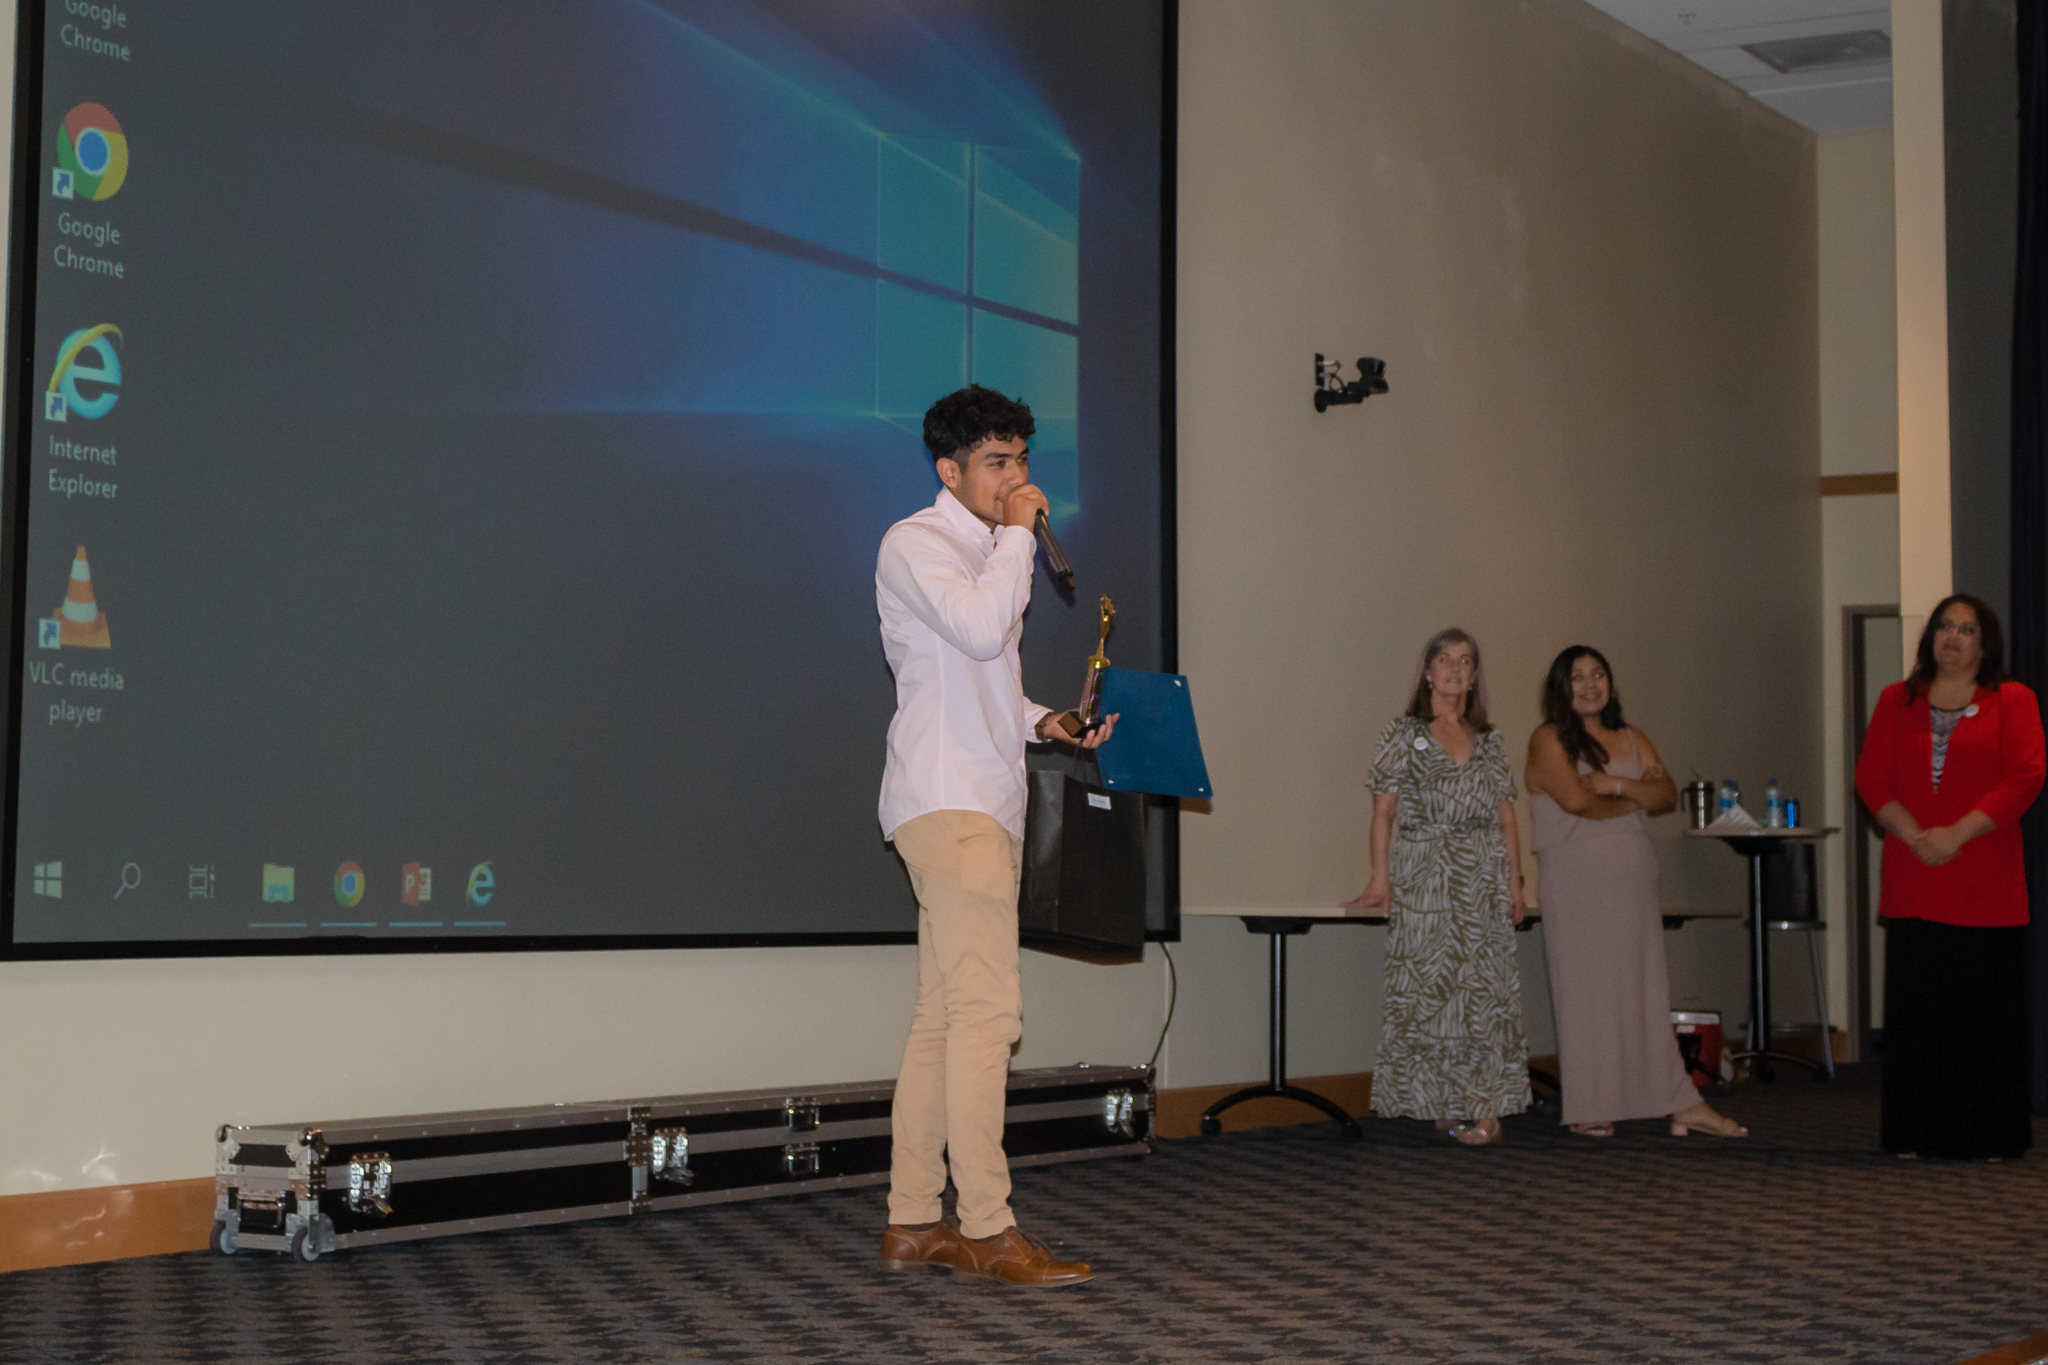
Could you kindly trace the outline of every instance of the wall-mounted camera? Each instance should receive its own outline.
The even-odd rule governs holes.
[[[1341,362],[1327,359],[1318,352],[1315,356],[1316,384],[1313,403],[1318,412],[1326,411],[1330,406],[1361,403],[1369,396],[1388,392],[1384,361],[1373,357],[1362,357],[1357,361],[1358,379],[1347,382],[1341,376]]]

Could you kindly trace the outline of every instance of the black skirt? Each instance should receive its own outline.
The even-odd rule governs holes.
[[[2026,927],[1963,927],[1910,918],[1886,918],[1881,1145],[1886,1151],[1930,1157],[1979,1160],[2018,1157],[2032,1146]]]

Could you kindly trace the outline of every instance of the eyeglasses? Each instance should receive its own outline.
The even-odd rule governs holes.
[[[1955,634],[1967,637],[1977,637],[1980,633],[1979,627],[1975,621],[1954,621],[1945,619],[1936,624],[1936,634]]]

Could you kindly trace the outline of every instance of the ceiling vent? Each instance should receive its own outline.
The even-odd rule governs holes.
[[[1828,69],[1889,63],[1891,57],[1890,38],[1884,30],[1865,30],[1744,45],[1741,49],[1782,73],[1801,73]]]

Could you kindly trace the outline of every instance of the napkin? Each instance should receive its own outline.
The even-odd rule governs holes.
[[[1759,828],[1758,822],[1738,803],[1712,821],[1708,828],[1713,829],[1752,829]]]

